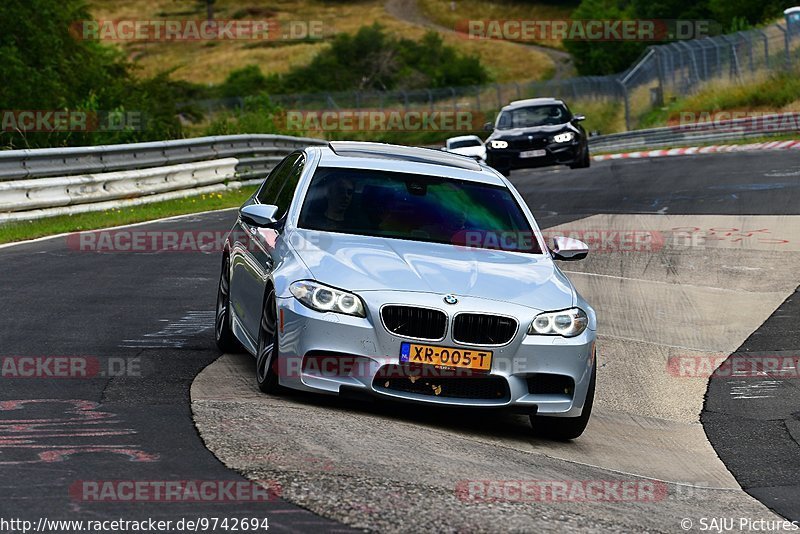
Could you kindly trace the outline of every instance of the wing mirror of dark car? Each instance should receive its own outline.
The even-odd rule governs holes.
[[[494,125],[490,122],[488,122],[484,124],[483,129],[490,132],[494,130]]]
[[[270,227],[276,223],[276,219],[275,217],[278,211],[278,207],[274,205],[258,204],[253,204],[242,207],[239,213],[241,219],[248,224],[258,227]]]
[[[554,259],[564,261],[575,261],[583,259],[587,256],[589,250],[587,245],[582,241],[572,238],[560,236],[553,237],[553,240],[550,249]]]
[[[585,120],[586,118],[586,116],[582,114],[577,114],[575,115],[574,115],[572,120],[575,122],[580,122]]]

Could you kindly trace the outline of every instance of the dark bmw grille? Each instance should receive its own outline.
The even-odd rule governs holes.
[[[381,313],[385,327],[391,332],[397,335],[408,337],[432,340],[438,340],[444,337],[447,326],[447,317],[442,311],[424,308],[405,306],[385,306]]]
[[[464,313],[459,315],[454,319],[453,334],[453,339],[459,343],[479,345],[501,345],[509,342],[515,335],[517,328],[517,322],[513,319],[491,315]]]
[[[545,148],[548,143],[546,137],[535,137],[532,139],[528,139],[527,137],[523,137],[509,141],[509,148],[520,149],[525,150],[530,149],[534,149]]]
[[[493,376],[466,376],[455,373],[450,376],[430,376],[415,374],[413,369],[395,365],[382,367],[373,381],[373,387],[377,390],[386,390],[447,398],[503,400],[507,400],[510,395],[507,381],[501,377]]]

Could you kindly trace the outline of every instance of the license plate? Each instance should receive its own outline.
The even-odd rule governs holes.
[[[487,371],[491,369],[493,351],[483,351],[471,349],[465,349],[416,344],[404,342],[401,346],[400,361],[404,363],[431,365],[438,367],[464,368],[469,369]]]
[[[546,150],[542,149],[533,150],[525,151],[520,152],[519,157],[522,158],[541,157],[546,155]]]

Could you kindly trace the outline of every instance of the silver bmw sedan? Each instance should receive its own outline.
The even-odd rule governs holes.
[[[238,220],[226,240],[217,300],[216,341],[222,352],[248,351],[256,358],[256,380],[263,393],[277,393],[283,388],[352,396],[367,395],[410,402],[481,408],[504,408],[530,415],[535,435],[557,439],[574,439],[583,433],[591,413],[596,379],[596,314],[553,261],[582,259],[589,252],[585,243],[560,236],[546,243],[528,207],[511,183],[495,170],[465,157],[429,149],[360,142],[333,142],[293,153],[278,164],[259,189],[239,211]]]

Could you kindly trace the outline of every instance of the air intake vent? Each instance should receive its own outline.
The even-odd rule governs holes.
[[[447,326],[447,318],[446,314],[438,310],[417,307],[390,305],[382,308],[381,314],[384,325],[389,332],[401,336],[426,340],[440,340],[444,338]]]
[[[453,339],[460,343],[474,345],[504,345],[512,340],[517,330],[517,323],[514,319],[492,315],[463,313],[456,316],[453,328]]]

